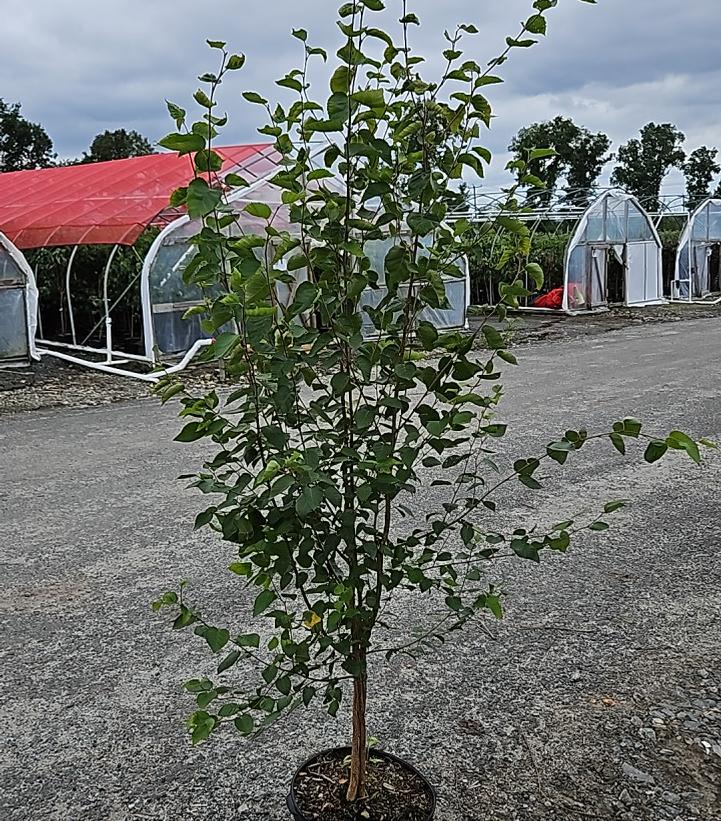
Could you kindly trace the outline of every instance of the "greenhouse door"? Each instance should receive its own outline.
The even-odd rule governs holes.
[[[606,292],[607,288],[608,258],[608,250],[607,246],[590,246],[590,253],[591,257],[588,271],[587,292],[587,308],[592,309],[607,304]]]
[[[646,304],[659,301],[662,297],[659,282],[660,274],[658,249],[655,243],[649,242],[631,243],[626,246],[627,273],[626,286],[626,304],[630,306],[637,304]]]
[[[702,297],[707,295],[710,291],[710,279],[709,275],[710,271],[710,257],[712,253],[712,248],[708,246],[699,244],[694,246],[694,264],[692,270],[692,292],[695,296]]]
[[[29,344],[27,324],[25,285],[17,284],[4,285],[0,282],[0,363],[11,360],[29,360]]]

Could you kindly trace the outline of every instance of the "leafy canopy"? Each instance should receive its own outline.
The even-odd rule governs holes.
[[[122,128],[113,131],[107,130],[97,135],[93,140],[88,152],[84,153],[82,162],[97,162],[121,159],[145,155],[155,153],[152,144],[141,134],[134,130],[127,130]]]
[[[508,486],[542,489],[549,473],[596,439],[607,438],[622,453],[629,441],[649,439],[649,462],[676,448],[699,460],[698,444],[678,432],[667,438],[645,437],[639,421],[626,418],[601,435],[575,429],[553,434],[539,453],[508,462],[496,453],[508,429],[499,416],[501,366],[517,362],[506,346],[505,311],[527,293],[521,281],[543,282],[540,267],[526,262],[530,239],[513,185],[491,231],[503,230],[510,239],[503,254],[517,274],[499,286],[503,303],[491,308],[475,334],[440,329],[430,318],[449,306],[447,288],[464,275],[465,261],[482,235],[465,220],[447,223],[449,197],[466,169],[481,175],[491,156],[479,139],[490,124],[491,106],[486,94],[511,51],[529,47],[545,30],[544,12],[556,5],[552,0],[535,0],[533,16],[486,67],[464,55],[465,42],[479,30],[467,23],[447,33],[443,76],[429,81],[410,43],[419,18],[407,9],[394,33],[381,28],[381,0],[364,0],[340,6],[339,27],[343,36],[331,73],[329,94],[318,100],[309,82],[312,62],[330,57],[297,29],[302,64],[277,82],[297,95],[291,105],[273,104],[254,91],[243,96],[266,115],[259,133],[270,138],[282,161],[266,189],[252,189],[238,176],[224,181],[237,188],[228,199],[212,181],[219,164],[211,144],[227,121],[217,110],[217,89],[245,60],[214,40],[220,64],[195,95],[204,116],[190,125],[181,107],[168,105],[178,128],[160,144],[193,155],[198,177],[173,196],[200,224],[184,279],[204,289],[206,300],[188,311],[203,316],[203,328],[214,337],[205,359],[220,361],[235,384],[228,395],[191,393],[183,384],[168,379],[159,388],[163,401],[180,400],[185,425],[176,439],[183,442],[207,441],[213,451],[191,482],[210,502],[195,524],[214,531],[235,549],[230,567],[252,610],[240,629],[214,622],[188,600],[186,588],[166,593],[155,605],[173,609],[175,629],[191,627],[217,657],[217,677],[201,676],[187,683],[199,706],[188,723],[195,742],[228,723],[246,736],[260,731],[287,710],[319,699],[332,716],[340,709],[345,679],[353,682],[353,750],[349,798],[363,795],[366,687],[370,659],[428,650],[464,626],[502,615],[502,591],[495,579],[498,560],[515,557],[536,562],[549,553],[565,553],[578,531],[606,529],[604,517],[624,505],[614,501],[591,521],[504,527],[494,516]],[[411,595],[428,597],[427,621],[413,625],[402,602]],[[231,680],[239,663],[254,667],[258,678]],[[510,164],[525,185],[524,160]]]
[[[543,188],[534,190],[534,197],[542,202],[549,202],[563,179],[565,179],[565,200],[575,205],[585,205],[590,201],[591,195],[603,168],[611,159],[609,152],[611,139],[604,133],[595,133],[575,123],[569,118],[559,116],[550,121],[536,123],[521,129],[508,147],[518,160],[526,158],[536,149],[553,149],[547,156],[538,156],[528,161],[528,171],[543,181]]]
[[[53,143],[41,124],[29,122],[21,113],[20,103],[9,104],[0,98],[0,172],[16,171],[46,167],[52,165],[54,161]]]
[[[640,139],[632,139],[618,149],[617,165],[612,174],[611,183],[620,186],[638,198],[647,210],[656,211],[660,208],[660,192],[663,180],[673,167],[682,168],[685,157],[682,145],[686,137],[677,127],[669,123],[661,124],[649,123],[641,129]]]

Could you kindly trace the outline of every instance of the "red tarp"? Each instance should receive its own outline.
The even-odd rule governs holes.
[[[163,153],[120,160],[0,174],[0,229],[18,248],[25,249],[54,246],[90,244],[115,244],[132,245],[143,231],[154,222],[168,205],[170,194],[193,178],[192,156]],[[240,173],[250,182],[271,172],[277,163],[276,151],[266,143],[214,148],[223,159],[223,166],[217,176],[221,178],[232,171]]]

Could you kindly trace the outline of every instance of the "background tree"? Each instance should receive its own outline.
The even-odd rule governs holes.
[[[97,162],[128,158],[155,153],[154,149],[149,140],[135,130],[118,129],[113,131],[107,130],[95,137],[88,152],[84,154],[82,162]]]
[[[566,200],[581,205],[586,204],[604,165],[612,158],[608,153],[612,141],[604,133],[595,133],[575,123],[569,118],[559,116],[550,121],[535,123],[519,131],[509,146],[516,159],[527,159],[530,151],[543,148],[554,149],[555,155],[529,160],[527,171],[545,182],[545,188],[534,193],[543,203],[551,200],[561,181],[565,177]]]
[[[45,167],[52,165],[55,157],[52,141],[45,130],[40,124],[30,122],[21,115],[21,105],[17,103],[9,104],[0,98],[0,172],[13,171]]]
[[[681,147],[686,137],[677,127],[669,123],[661,124],[649,123],[640,131],[640,139],[634,138],[619,148],[617,156],[618,164],[614,170],[611,179],[613,184],[621,187],[638,198],[648,210],[657,211],[660,206],[660,193],[663,180],[673,167],[683,168],[685,154]]]
[[[569,203],[582,206],[588,204],[604,166],[613,158],[608,152],[611,146],[611,139],[602,132],[594,133],[584,128],[580,128],[577,139],[570,145],[566,176],[566,194],[564,198]]]
[[[711,184],[715,175],[721,171],[721,167],[717,161],[718,149],[703,146],[690,153],[683,166],[686,183],[686,191],[688,207],[694,209],[705,199],[710,195]]]

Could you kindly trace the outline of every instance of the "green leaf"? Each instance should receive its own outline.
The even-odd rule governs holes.
[[[194,745],[200,743],[208,738],[215,726],[216,720],[206,712],[202,711],[198,711],[191,716],[188,725],[191,732],[191,740]]]
[[[416,329],[416,335],[422,346],[426,350],[432,350],[435,346],[439,336],[438,332],[434,325],[426,321],[420,321]]]
[[[604,509],[604,513],[612,513],[627,506],[628,502],[625,500],[614,500],[616,501],[611,501],[605,504]]]
[[[247,91],[242,94],[243,98],[247,101],[253,104],[266,105],[268,104],[268,100],[256,92],[252,91]]]
[[[643,458],[649,463],[654,463],[663,457],[668,450],[668,446],[665,441],[659,440],[653,440],[648,444]]]
[[[271,684],[275,679],[278,673],[278,669],[275,665],[271,664],[264,668],[262,672],[262,676],[264,680],[267,684]]]
[[[186,116],[186,111],[182,108],[171,102],[166,99],[166,105],[169,113],[172,118],[176,121],[176,124],[179,128],[185,120]]]
[[[226,645],[230,638],[229,630],[225,629],[220,629],[212,627],[207,627],[204,631],[203,636],[213,652],[217,653]]]
[[[417,371],[416,365],[412,362],[402,362],[394,366],[394,372],[396,376],[403,380],[410,381],[415,378]]]
[[[246,59],[244,55],[240,54],[234,54],[229,57],[225,67],[229,70],[236,70],[240,69],[245,65]]]
[[[229,669],[241,658],[242,654],[239,650],[233,650],[222,660],[218,666],[217,671],[219,674]]]
[[[307,311],[312,307],[316,300],[318,295],[318,290],[315,284],[307,280],[300,283],[296,290],[293,302],[290,310],[292,317]]]
[[[160,140],[158,144],[168,150],[175,151],[182,155],[188,154],[206,148],[206,141],[203,136],[193,133],[186,134],[176,133],[168,135]]]
[[[696,464],[700,464],[701,460],[700,452],[697,443],[686,434],[680,431],[672,431],[669,435],[666,440],[668,447],[678,450],[684,450]]]
[[[512,539],[510,545],[511,548],[515,554],[521,558],[533,561],[539,564],[540,560],[538,547],[529,542],[525,539]]]
[[[214,517],[216,512],[217,508],[211,507],[200,513],[196,516],[194,525],[194,529],[196,530],[210,523]]]
[[[359,408],[356,413],[354,419],[355,427],[359,430],[364,430],[370,427],[374,422],[376,415],[376,409],[370,406],[364,405]]]
[[[221,192],[210,187],[204,179],[196,178],[189,183],[187,191],[186,202],[189,217],[193,219],[205,216],[214,210],[219,204],[222,198]]]
[[[318,485],[304,487],[300,496],[296,499],[295,507],[297,514],[302,517],[306,517],[313,513],[322,504],[324,496],[322,490]]]
[[[624,456],[626,452],[625,442],[623,438],[620,434],[616,433],[610,433],[609,437],[616,450]]]
[[[241,576],[251,576],[253,565],[249,562],[235,562],[230,565],[229,568],[234,574]]]
[[[609,525],[605,522],[601,521],[596,521],[591,524],[588,529],[592,531],[604,531],[609,529]]]
[[[236,636],[234,640],[236,644],[242,647],[248,647],[256,649],[260,647],[260,635],[255,633],[251,634],[244,634]]]
[[[333,93],[339,93],[348,94],[350,87],[350,73],[348,67],[343,65],[337,68],[330,80],[330,88]]]
[[[331,380],[331,387],[332,391],[335,396],[340,396],[348,390],[350,385],[350,377],[344,372],[335,373]]]
[[[194,92],[193,97],[198,104],[203,107],[207,109],[211,109],[216,105],[208,96],[204,90],[199,89]]]
[[[262,590],[255,600],[253,608],[253,615],[257,617],[261,614],[275,601],[277,597],[274,591],[270,590]]]
[[[365,89],[354,92],[351,97],[354,101],[370,108],[383,108],[385,104],[384,92],[379,89]]]
[[[506,350],[498,350],[497,353],[498,357],[509,364],[514,365],[518,365],[518,361],[515,355],[510,352]]]
[[[525,29],[532,34],[541,35],[545,35],[547,30],[547,22],[544,16],[540,14],[536,14],[528,19],[525,24]]]
[[[174,440],[179,442],[188,443],[196,441],[207,435],[205,429],[199,422],[191,422],[186,424]]]
[[[536,263],[528,263],[526,267],[526,271],[534,283],[535,288],[540,289],[544,282],[544,273],[542,267]]]
[[[484,324],[482,327],[482,332],[485,338],[487,346],[492,350],[499,350],[505,348],[505,341],[499,330],[488,324]]]
[[[246,205],[243,210],[250,215],[268,220],[272,214],[272,209],[266,203],[260,202],[251,202]]]
[[[254,729],[254,722],[252,718],[249,714],[245,714],[235,719],[234,724],[237,730],[244,735],[250,735]]]
[[[632,417],[627,417],[622,422],[624,434],[633,438],[638,438],[642,429],[642,423],[638,420]]]

